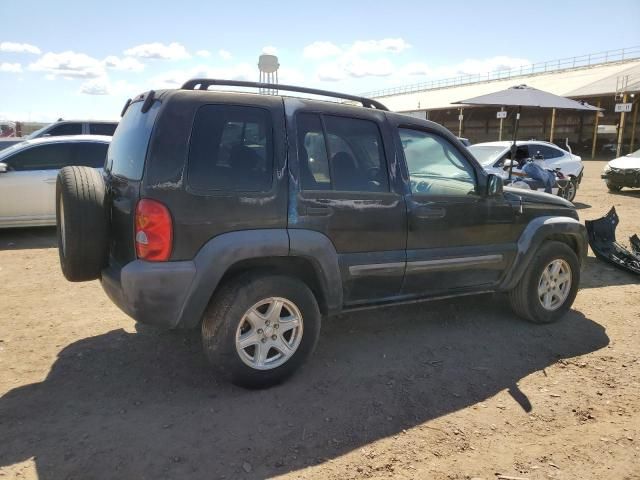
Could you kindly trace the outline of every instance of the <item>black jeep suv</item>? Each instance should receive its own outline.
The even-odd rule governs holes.
[[[485,292],[508,292],[515,313],[533,322],[551,322],[561,317],[571,306],[578,289],[581,264],[587,249],[586,234],[571,203],[556,196],[504,188],[500,177],[488,175],[451,132],[434,123],[391,112],[374,100],[298,87],[279,86],[280,90],[338,97],[342,103],[283,96],[208,90],[213,84],[265,88],[264,84],[200,79],[187,82],[181,89],[145,93],[128,102],[109,149],[103,175],[91,168],[67,167],[59,173],[57,189],[57,213],[61,266],[70,281],[100,280],[105,292],[121,309],[139,322],[170,328],[201,327],[204,349],[213,366],[235,383],[255,387],[273,385],[290,375],[312,353],[320,332],[321,318],[348,310]]]

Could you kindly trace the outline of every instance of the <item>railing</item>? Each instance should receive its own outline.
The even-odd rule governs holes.
[[[478,74],[472,74],[435,80],[426,82],[384,89],[363,93],[362,97],[376,98],[400,94],[404,94],[483,82],[554,72],[558,72],[578,68],[583,68],[612,63],[640,59],[640,45],[634,47],[612,50],[584,55],[524,65],[512,69],[496,71]]]

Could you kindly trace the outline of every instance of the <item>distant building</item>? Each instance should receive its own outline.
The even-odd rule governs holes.
[[[500,132],[500,120],[495,117],[499,108],[489,107],[465,107],[451,103],[497,91],[516,85],[523,84],[559,95],[586,102],[604,109],[600,114],[557,111],[552,134],[552,111],[540,109],[523,109],[518,135],[520,139],[552,140],[563,147],[567,138],[574,152],[589,157],[595,144],[595,156],[610,156],[614,155],[621,114],[614,111],[616,103],[622,103],[626,93],[626,103],[632,103],[632,112],[626,113],[622,141],[622,153],[639,148],[640,140],[638,113],[640,106],[640,47],[636,47],[535,64],[512,70],[479,75],[471,75],[367,93],[362,95],[378,99],[392,110],[406,113],[440,123],[456,134],[470,139],[472,143],[497,140]],[[510,139],[512,134],[512,110],[507,109],[509,115],[503,120],[502,139]]]

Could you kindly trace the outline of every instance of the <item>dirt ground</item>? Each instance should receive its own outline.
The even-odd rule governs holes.
[[[0,230],[0,478],[33,479],[163,479],[167,478],[246,479],[252,478],[349,479],[374,478],[425,479],[517,478],[526,479],[639,479],[640,471],[640,278],[588,257],[575,307],[561,323],[539,327],[514,318],[503,295],[487,296],[354,313],[327,320],[316,353],[301,372],[284,385],[265,391],[247,391],[219,381],[209,373],[196,333],[137,330],[134,322],[110,303],[97,282],[70,284],[61,277],[52,229]],[[604,162],[586,162],[586,175],[576,199],[582,220],[597,218],[615,204],[621,219],[617,237],[622,240],[640,229],[640,191],[609,194],[599,176]]]

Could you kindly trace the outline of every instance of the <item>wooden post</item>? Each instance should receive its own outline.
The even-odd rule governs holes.
[[[635,135],[636,128],[637,124],[638,111],[640,108],[640,101],[636,101],[634,105],[634,110],[632,124],[632,129],[630,146],[629,153],[631,153],[634,151]]]
[[[552,114],[550,132],[550,137],[549,142],[552,143],[553,143],[554,137],[554,133],[556,118],[556,110],[554,107],[552,110]]]
[[[500,118],[499,127],[499,141],[502,141],[503,125],[503,118]],[[504,111],[504,107],[501,107],[501,110],[499,111],[503,112]]]
[[[619,128],[618,129],[618,135],[616,153],[616,157],[620,157],[622,148],[623,137],[625,122],[625,112],[621,112]],[[625,92],[623,96],[623,103],[627,103],[627,93]]]
[[[593,131],[592,148],[591,159],[593,160],[595,157],[596,148],[597,142],[597,132],[599,120],[599,117],[600,111],[598,110],[595,114],[594,128]],[[601,105],[601,101],[599,98],[597,105],[598,109]]]

